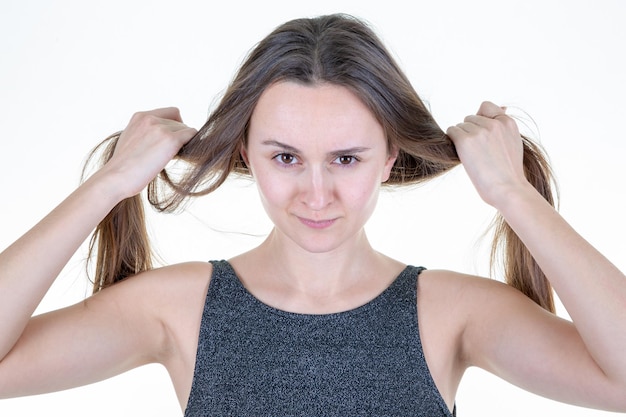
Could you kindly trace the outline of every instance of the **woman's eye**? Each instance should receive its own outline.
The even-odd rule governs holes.
[[[356,157],[351,155],[343,155],[336,158],[335,162],[339,164],[340,165],[351,165],[358,161]]]
[[[294,155],[286,153],[282,153],[275,156],[274,159],[278,160],[281,164],[288,165],[292,165],[296,163],[297,161],[296,157]]]

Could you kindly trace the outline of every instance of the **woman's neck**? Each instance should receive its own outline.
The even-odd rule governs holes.
[[[386,288],[402,269],[404,265],[375,251],[371,246],[363,230],[351,240],[330,251],[322,253],[311,253],[296,245],[286,236],[274,230],[260,246],[231,260],[233,266],[249,291],[263,302],[287,311],[316,314],[343,311],[359,306],[372,299]]]

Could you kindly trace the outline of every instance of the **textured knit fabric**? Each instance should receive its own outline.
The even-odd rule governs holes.
[[[202,318],[193,383],[185,417],[212,416],[422,416],[427,417],[452,416],[436,387],[426,364],[420,339],[417,318],[417,278],[423,268],[408,266],[383,293],[365,305],[346,312],[321,315],[296,314],[275,309],[261,302],[246,290],[228,261],[213,262],[213,271]]]

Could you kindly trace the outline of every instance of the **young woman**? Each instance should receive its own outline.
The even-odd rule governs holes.
[[[206,124],[198,131],[185,125],[176,109],[168,108],[134,114],[125,130],[109,139],[102,166],[48,216],[0,255],[0,398],[28,395],[92,383],[147,363],[162,363],[169,371],[184,415],[451,415],[455,413],[455,393],[466,368],[476,365],[528,390],[567,403],[626,412],[626,280],[623,274],[584,240],[552,209],[549,168],[536,145],[521,136],[514,121],[496,104],[484,102],[476,113],[443,133],[377,37],[364,24],[348,16],[334,15],[291,21],[276,29],[253,50]],[[381,185],[415,184],[443,173],[462,163],[481,197],[500,212],[495,244],[504,246],[509,285],[448,271],[427,270],[404,264],[372,249],[362,228],[374,210]],[[215,191],[231,173],[251,174],[274,229],[261,245],[226,261],[187,263],[152,270],[139,194],[148,185],[150,203],[163,210],[175,209],[185,198]],[[32,313],[65,263],[96,226],[92,249],[98,253],[93,296],[74,306],[35,317]],[[572,316],[572,323],[553,315],[552,286]],[[172,159],[189,168],[182,176],[163,170]]]

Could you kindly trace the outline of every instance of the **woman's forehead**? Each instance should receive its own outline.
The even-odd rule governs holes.
[[[384,138],[383,128],[369,109],[352,91],[345,87],[328,83],[310,85],[289,81],[284,81],[269,86],[262,94],[252,114],[249,133],[251,137],[258,136],[264,140],[269,136],[280,135],[283,140],[297,140],[303,137],[319,139],[362,138]]]

